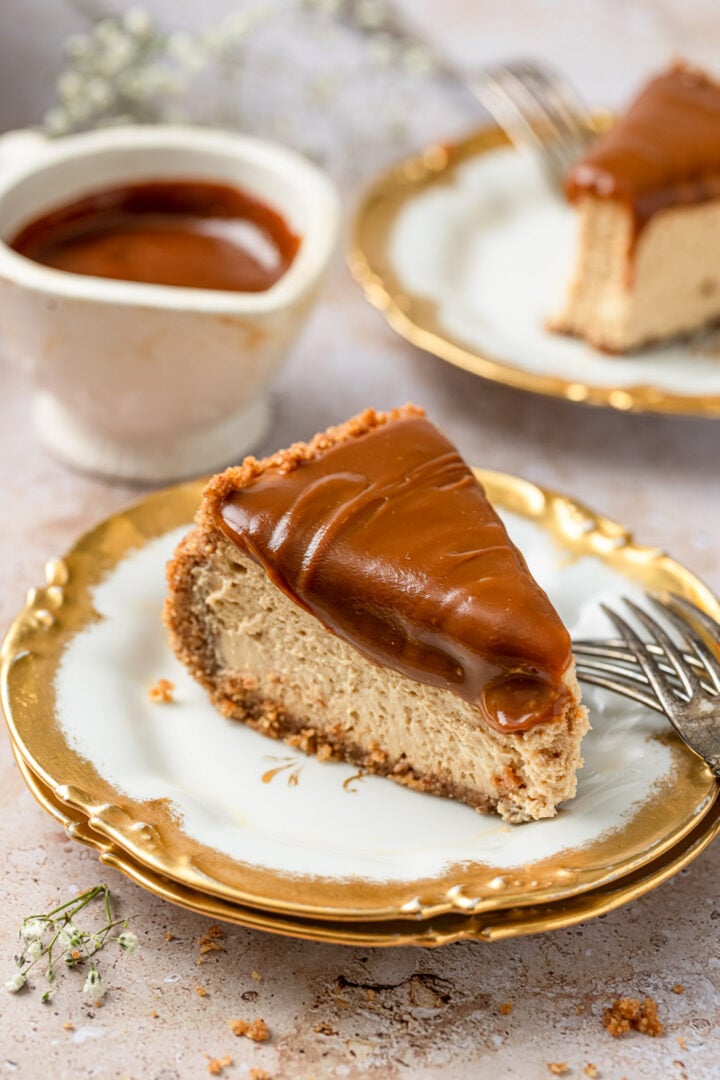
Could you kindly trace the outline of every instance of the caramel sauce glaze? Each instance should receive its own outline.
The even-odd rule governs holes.
[[[11,241],[11,248],[36,262],[72,273],[144,283],[227,291],[258,292],[270,288],[289,267],[301,242],[277,212],[243,191],[227,185],[196,180],[159,180],[104,189],[57,209],[27,224]]]
[[[680,63],[650,82],[633,102],[626,113],[572,168],[566,181],[566,193],[572,201],[586,194],[622,201],[629,206],[633,214],[636,236],[654,214],[669,207],[692,204],[720,197],[720,86],[701,72]]]
[[[264,568],[273,582],[326,627],[375,662],[398,671],[416,681],[442,687],[481,707],[489,723],[500,731],[520,731],[560,715],[569,700],[561,681],[571,659],[569,636],[542,589],[535,582],[471,471],[445,437],[425,417],[413,415],[392,420],[334,446],[289,472],[271,466],[222,503],[218,523],[224,534]]]

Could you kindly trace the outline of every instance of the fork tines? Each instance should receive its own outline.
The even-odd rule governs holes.
[[[680,736],[691,748],[701,755],[717,774],[720,769],[720,625],[705,612],[684,598],[669,594],[647,594],[682,643],[679,647],[664,625],[632,600],[623,597],[623,602],[635,620],[649,636],[649,640],[641,637],[628,620],[605,604],[601,606],[619,634],[620,640],[608,642],[574,642],[578,676],[583,681],[612,690],[665,714]]]
[[[494,118],[508,133],[515,144],[540,151],[545,169],[554,185],[559,188],[569,167],[592,136],[593,129],[588,111],[572,87],[548,65],[530,61],[518,61],[489,68],[468,80],[472,91]]]

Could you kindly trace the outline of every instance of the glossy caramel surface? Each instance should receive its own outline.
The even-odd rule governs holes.
[[[632,209],[637,231],[657,211],[676,205],[690,204],[720,197],[720,86],[701,72],[679,63],[646,85],[621,118],[575,165],[569,174],[566,187],[568,197],[574,200],[585,194],[626,202]]]
[[[38,263],[71,273],[145,283],[226,291],[258,292],[269,288],[285,273],[301,243],[278,212],[246,193],[228,185],[192,180],[157,181],[104,189],[55,210],[27,224],[10,243],[15,250]]]
[[[418,681],[446,688],[482,707],[488,721],[499,730],[521,730],[559,715],[568,701],[561,679],[570,661],[570,639],[548,599],[532,578],[473,474],[447,439],[424,416],[404,415],[337,444],[287,472],[273,465],[224,500],[218,523],[227,536],[263,566],[276,585],[331,630],[374,661]]]

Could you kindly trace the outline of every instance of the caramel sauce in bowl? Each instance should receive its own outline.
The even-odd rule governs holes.
[[[101,130],[50,141],[28,132],[0,136],[0,327],[7,355],[32,371],[37,391],[34,404],[37,433],[52,453],[76,467],[109,477],[144,482],[166,481],[211,471],[240,458],[262,438],[268,423],[267,387],[302,326],[316,297],[337,239],[339,207],[336,191],[324,174],[296,154],[272,143],[223,132],[165,124]]]

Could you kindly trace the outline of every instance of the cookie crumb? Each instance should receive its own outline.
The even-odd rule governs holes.
[[[610,1007],[605,1009],[603,1015],[603,1025],[612,1037],[616,1038],[624,1036],[632,1029],[652,1037],[658,1037],[664,1033],[664,1025],[659,1019],[657,1013],[657,1003],[650,997],[645,997],[642,1002],[638,999],[623,997],[616,999]]]
[[[154,703],[173,703],[175,699],[174,696],[175,684],[164,678],[159,678],[150,688],[148,692],[149,700]]]
[[[66,1021],[63,1025],[64,1030],[70,1031],[74,1031],[76,1029],[75,1028],[74,1024],[70,1021]]]
[[[249,1072],[249,1080],[271,1080],[271,1075],[264,1068],[251,1068]]]
[[[593,1063],[588,1062],[585,1066],[583,1070],[584,1075],[590,1079],[588,1080],[598,1080],[600,1074],[597,1066]]]
[[[262,976],[258,971],[254,970],[251,973],[251,979],[255,980],[256,981],[260,981],[262,980]]]
[[[198,996],[202,998],[207,996],[208,992],[206,988],[198,984],[195,988],[195,992]]]
[[[165,935],[165,940],[168,942],[174,940],[174,935],[169,931],[167,931]]]
[[[152,1011],[151,1009],[149,1016],[154,1019],[160,1018],[158,1013],[154,1008]]]
[[[219,925],[215,924],[208,929],[198,940],[198,944],[200,955],[196,961],[196,964],[202,964],[205,955],[211,952],[226,952],[225,946],[221,943],[225,937],[225,932]]]
[[[246,1034],[252,1041],[261,1042],[267,1041],[270,1033],[266,1023],[261,1017],[252,1022]]]
[[[568,1072],[568,1067],[567,1062],[548,1062],[547,1065],[548,1070],[554,1075],[561,1076]]]
[[[256,1042],[264,1042],[268,1040],[270,1033],[266,1022],[261,1018],[257,1018],[251,1022],[243,1019],[238,1019],[230,1022],[231,1029],[236,1036],[244,1036]]]
[[[684,993],[684,988],[683,984],[675,983],[672,988],[673,993],[680,994]]]
[[[207,1067],[207,1071],[212,1075],[216,1076],[221,1074],[224,1068],[233,1064],[232,1059],[228,1054],[221,1059],[214,1058],[210,1060]]]
[[[328,1022],[322,1022],[313,1026],[313,1031],[316,1033],[328,1036],[333,1036],[338,1034],[337,1030],[333,1028]]]
[[[499,1011],[500,1015],[506,1016],[511,1014],[513,1010],[513,1004],[510,1002],[504,1002],[499,1007]]]
[[[682,1050],[687,1050],[687,1045],[685,1037],[682,1035],[678,1035],[676,1040],[678,1047]]]

